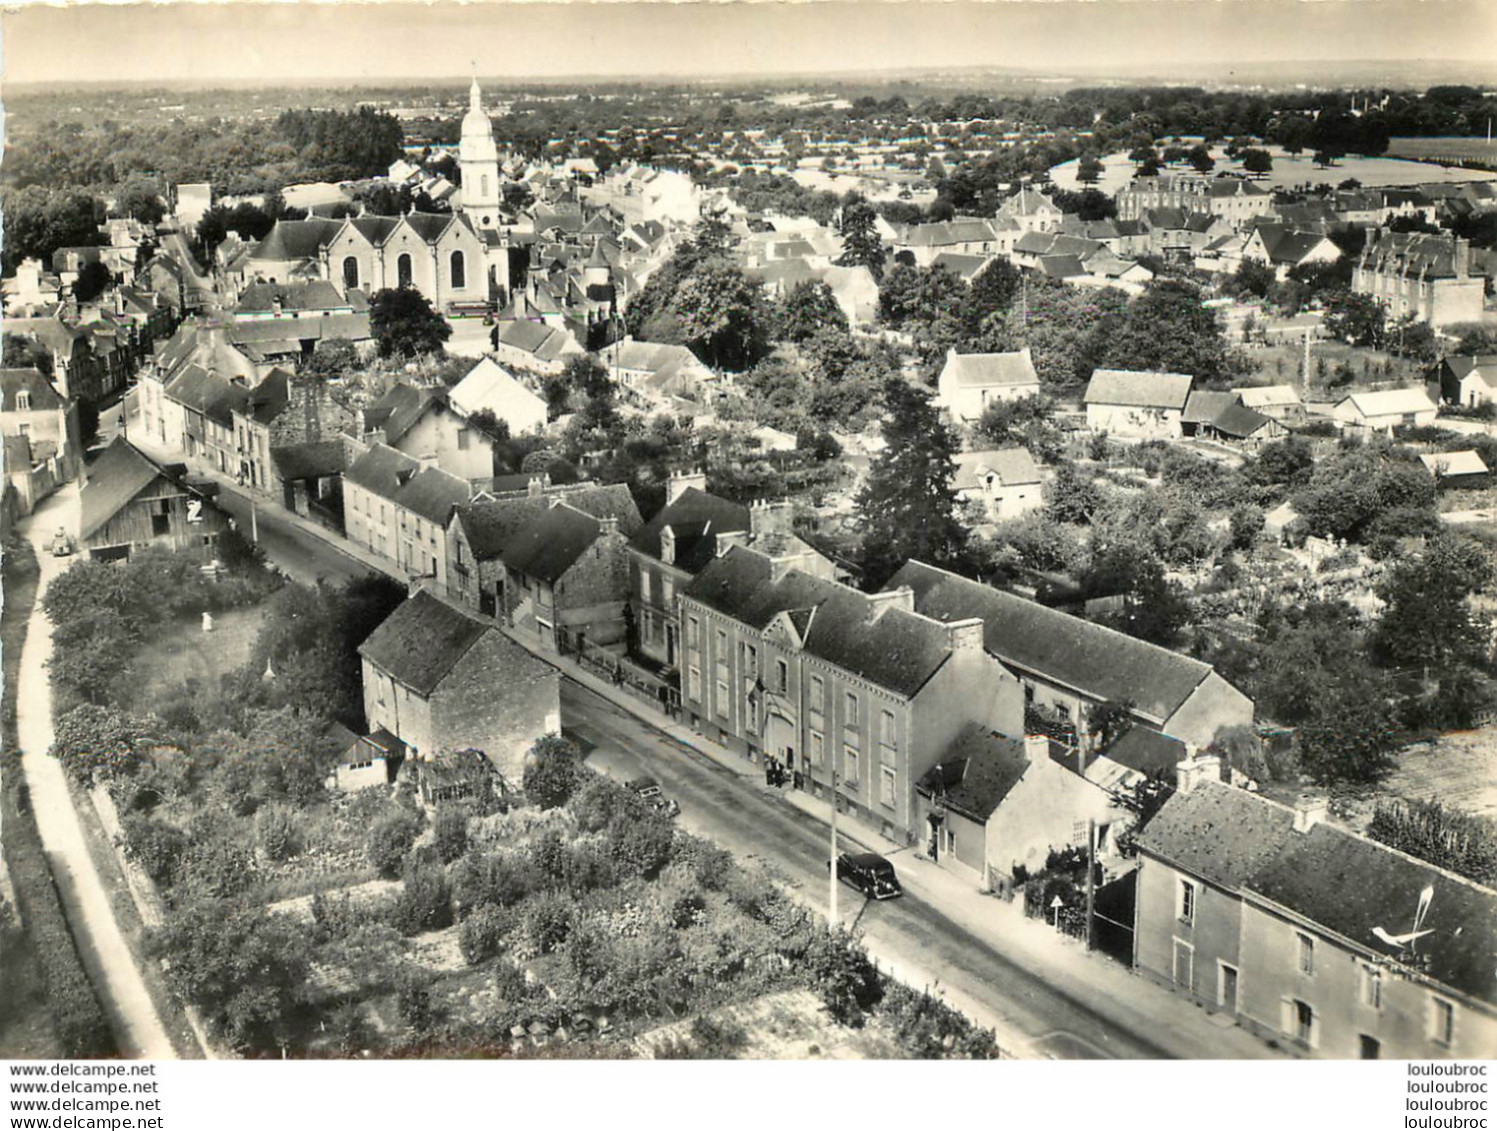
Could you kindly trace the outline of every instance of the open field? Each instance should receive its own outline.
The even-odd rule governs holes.
[[[1396,769],[1383,785],[1387,791],[1411,799],[1437,801],[1452,808],[1487,817],[1497,817],[1497,727],[1490,726],[1476,730],[1444,735],[1432,742],[1415,744],[1400,754]]]
[[[1478,160],[1497,167],[1497,141],[1476,137],[1415,137],[1390,139],[1389,155],[1416,160]]]
[[[1322,184],[1337,185],[1348,179],[1355,179],[1365,186],[1393,187],[1424,183],[1453,183],[1497,179],[1497,172],[1456,168],[1386,157],[1347,156],[1326,169],[1315,165],[1308,151],[1292,157],[1277,146],[1265,146],[1273,158],[1273,170],[1256,182],[1266,189]],[[1095,186],[1111,196],[1132,181],[1135,166],[1124,153],[1113,153],[1103,158],[1104,173]],[[1079,162],[1072,160],[1050,169],[1051,180],[1060,188],[1073,191],[1086,187],[1078,184],[1076,176]],[[1227,159],[1219,145],[1210,150],[1217,163],[1212,173],[1243,173],[1240,162]],[[1468,141],[1473,145],[1485,145],[1484,139],[1454,139]],[[1449,141],[1453,139],[1414,139],[1428,142]],[[1189,167],[1182,167],[1172,171],[1190,172]]]
[[[1317,376],[1323,359],[1327,377],[1332,379],[1343,362],[1349,365],[1354,379],[1347,385],[1326,390],[1325,398],[1312,395],[1312,399],[1335,399],[1356,388],[1393,384],[1423,384],[1423,367],[1413,360],[1399,358],[1387,353],[1327,340],[1314,340],[1311,347],[1310,380],[1313,395],[1323,387]],[[1286,383],[1299,386],[1304,357],[1303,339],[1247,347],[1244,352],[1262,380],[1275,384]]]
[[[231,610],[215,615],[213,632],[204,633],[198,620],[187,620],[165,628],[161,635],[146,645],[135,658],[135,670],[148,674],[142,690],[143,702],[156,702],[167,689],[192,679],[202,695],[217,697],[222,676],[238,671],[249,659],[265,615],[263,604],[247,608]]]

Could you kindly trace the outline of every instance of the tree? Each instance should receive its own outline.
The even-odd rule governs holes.
[[[3,344],[3,354],[0,354],[0,366],[7,368],[35,368],[50,379],[53,374],[53,362],[51,350],[35,339],[6,332],[0,340]]]
[[[1215,165],[1215,161],[1210,154],[1208,147],[1203,144],[1198,144],[1190,148],[1186,158],[1196,171],[1203,174],[1209,172]]]
[[[1229,515],[1229,529],[1233,547],[1240,550],[1250,549],[1255,543],[1265,527],[1265,515],[1261,508],[1248,503],[1243,503],[1233,508]]]
[[[1333,684],[1333,700],[1311,720],[1301,725],[1295,734],[1303,767],[1320,785],[1344,781],[1364,784],[1377,782],[1390,771],[1394,763],[1393,755],[1402,739],[1386,693],[1376,681],[1346,678]]]
[[[1263,261],[1251,258],[1244,258],[1241,262],[1234,278],[1236,285],[1241,292],[1261,298],[1267,297],[1277,281],[1277,277],[1273,267]]]
[[[164,218],[165,210],[161,183],[154,177],[132,176],[123,183],[116,193],[115,210],[118,214],[153,226]]]
[[[1091,477],[1071,462],[1064,462],[1057,467],[1055,476],[1045,488],[1046,514],[1052,521],[1081,525],[1091,523],[1101,503],[1101,494]]]
[[[1272,171],[1272,157],[1266,150],[1257,148],[1249,148],[1241,151],[1240,156],[1243,169],[1249,173],[1257,175],[1265,175]]]
[[[86,264],[82,267],[74,284],[74,297],[81,303],[90,303],[99,297],[114,281],[113,275],[106,264],[101,261],[95,261]]]
[[[1100,320],[1090,332],[1098,365],[1133,370],[1185,373],[1209,381],[1235,378],[1243,367],[1241,359],[1229,349],[1217,313],[1203,304],[1201,292],[1193,284],[1169,279],[1155,281],[1144,293],[1130,300],[1120,321]]]
[[[237,1049],[273,1052],[289,1039],[289,1015],[304,1002],[310,969],[310,947],[302,927],[284,916],[266,914],[263,907],[212,900],[198,900],[177,909],[153,941],[153,948],[168,960],[167,977],[174,990],[199,1008]]]
[[[1473,540],[1450,533],[1430,540],[1420,555],[1400,559],[1377,591],[1386,604],[1372,635],[1372,652],[1381,662],[1396,666],[1442,670],[1457,664],[1478,665],[1485,659],[1491,635],[1489,620],[1473,611],[1469,598],[1490,584],[1494,573],[1489,551]]]
[[[1325,327],[1330,336],[1353,345],[1382,350],[1385,340],[1386,308],[1374,297],[1342,290],[1329,298],[1325,320]]]
[[[74,779],[85,785],[131,773],[139,768],[152,741],[155,728],[150,721],[128,713],[84,703],[72,709],[57,720],[50,753]]]
[[[1089,156],[1081,159],[1077,169],[1077,181],[1084,184],[1095,184],[1102,176],[1105,170],[1102,162],[1094,157]]]
[[[98,225],[102,212],[100,201],[88,194],[74,190],[54,190],[34,185],[17,191],[8,189],[0,197],[0,227],[4,230],[3,267],[5,274],[11,274],[22,259],[35,257],[49,267],[53,253],[61,248],[95,245],[99,239]]]
[[[872,205],[860,196],[850,194],[844,203],[839,229],[843,239],[843,253],[837,262],[843,266],[866,266],[877,281],[883,277],[886,253],[876,227],[878,216]]]
[[[581,753],[573,743],[558,735],[546,735],[536,740],[527,756],[522,781],[522,787],[528,799],[544,810],[565,805],[586,779],[581,763]]]
[[[750,280],[738,266],[726,262],[706,263],[680,283],[671,310],[682,329],[685,344],[700,358],[718,370],[725,368],[737,371],[748,368],[768,352],[767,326],[770,320],[762,288]]]
[[[856,938],[844,928],[839,927],[834,930],[819,934],[805,956],[805,968],[811,983],[831,1017],[840,1024],[857,1029],[883,998],[883,984],[877,970]]]
[[[441,351],[451,334],[451,327],[418,290],[410,286],[381,290],[371,297],[369,306],[371,329],[381,357],[410,358]]]
[[[1397,799],[1377,802],[1366,834],[1372,839],[1473,880],[1487,887],[1497,886],[1497,827],[1492,820],[1445,807],[1440,802]]]
[[[952,486],[960,444],[951,429],[943,422],[928,393],[897,377],[891,377],[883,387],[885,415],[882,428],[886,448],[875,458],[856,503],[864,534],[865,581],[879,584],[910,558],[941,566],[956,561],[966,546],[967,533],[957,516],[957,498]]]
[[[389,878],[400,874],[410,849],[423,829],[424,823],[418,814],[400,807],[392,807],[380,814],[371,825],[365,839],[365,855],[371,865],[383,876]]]
[[[804,342],[826,328],[847,332],[848,321],[831,288],[825,282],[810,280],[796,285],[781,302],[777,321],[780,337],[789,341]]]

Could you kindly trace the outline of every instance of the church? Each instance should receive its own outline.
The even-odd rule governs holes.
[[[331,283],[342,296],[357,288],[370,294],[386,288],[413,286],[443,313],[465,313],[489,308],[509,292],[509,248],[501,227],[502,189],[497,146],[475,77],[470,90],[469,108],[463,120],[459,152],[462,186],[452,213],[411,213],[396,217],[363,216],[338,220],[314,218],[298,221],[280,221],[247,255],[245,279],[274,283],[319,279]]]

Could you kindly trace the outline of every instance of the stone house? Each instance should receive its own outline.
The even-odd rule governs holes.
[[[1006,353],[960,354],[953,348],[949,352],[938,379],[935,403],[957,421],[968,422],[979,419],[989,404],[1039,396],[1040,384],[1028,349]]]
[[[414,458],[433,461],[443,471],[470,482],[490,479],[493,474],[493,441],[450,406],[448,390],[424,388],[398,383],[359,414],[359,437],[364,443],[383,444]]]
[[[6,477],[16,492],[20,515],[30,514],[35,505],[59,485],[74,478],[81,468],[83,451],[76,403],[63,399],[41,372],[33,368],[0,368],[0,433],[6,446]]]
[[[1099,369],[1094,371],[1084,394],[1087,424],[1090,430],[1116,436],[1143,439],[1173,439],[1182,436],[1182,415],[1195,379],[1188,375],[1168,373]]]
[[[437,468],[432,461],[419,461],[383,444],[374,444],[351,461],[343,475],[344,525],[349,538],[383,559],[394,572],[408,578],[432,577],[440,590],[448,586],[447,527],[455,508],[471,499],[468,483]]]
[[[1392,319],[1409,316],[1438,328],[1462,322],[1478,322],[1483,318],[1485,279],[1471,272],[1471,254],[1469,241],[1446,234],[1400,233],[1380,230],[1366,245],[1353,271],[1352,292],[1377,298]]]
[[[522,776],[525,755],[538,737],[560,731],[559,673],[507,638],[493,625],[462,611],[423,588],[401,605],[360,645],[366,722],[374,734],[383,729],[403,743],[412,758],[423,761],[466,750],[480,751],[506,781],[517,784]]]

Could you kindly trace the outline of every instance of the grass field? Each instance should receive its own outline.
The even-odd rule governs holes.
[[[204,633],[198,620],[189,620],[163,627],[161,634],[142,648],[135,658],[134,667],[137,672],[147,673],[141,691],[142,703],[156,703],[168,690],[191,680],[202,696],[217,700],[221,678],[240,669],[249,659],[265,615],[264,605],[256,606],[231,610],[216,615],[212,633]]]
[[[1314,399],[1338,396],[1350,389],[1385,383],[1423,384],[1422,367],[1412,360],[1397,358],[1388,353],[1347,345],[1341,342],[1318,340],[1312,343],[1310,370],[1312,392],[1319,390],[1319,363],[1323,358],[1328,379],[1332,377],[1343,362],[1352,367],[1353,379],[1350,385],[1333,388]],[[1299,340],[1252,347],[1244,352],[1257,369],[1258,377],[1270,383],[1299,385],[1304,355],[1303,341]]]
[[[1497,142],[1478,137],[1391,138],[1388,155],[1417,160],[1477,160],[1497,168]]]

